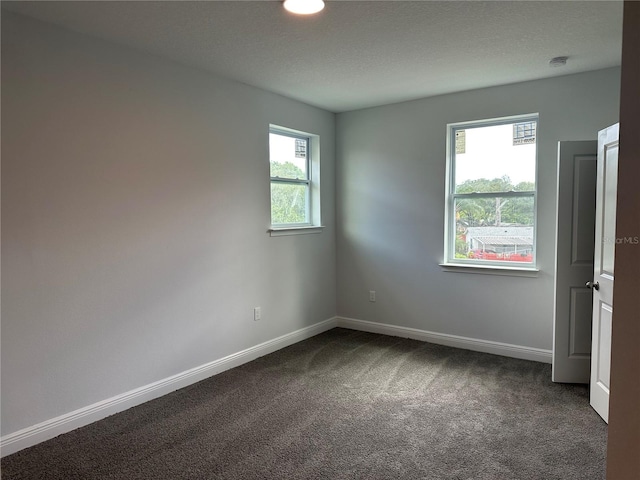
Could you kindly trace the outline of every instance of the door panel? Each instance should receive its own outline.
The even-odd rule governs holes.
[[[610,388],[610,362],[612,315],[612,310],[608,304],[601,303],[599,315],[599,332],[596,338],[599,343],[598,347],[600,354],[597,360],[597,375],[595,379],[599,386],[609,392]]]
[[[553,348],[552,379],[556,382],[579,383],[588,383],[590,376],[590,361],[592,326],[592,294],[585,284],[593,275],[597,149],[597,141],[581,141],[577,142],[560,142],[558,152],[557,218],[554,327]]]
[[[592,296],[590,290],[585,287],[572,287],[571,292],[570,327],[569,358],[575,359],[590,358],[591,350],[591,326],[592,304]],[[585,377],[588,379],[588,372]]]
[[[614,262],[615,242],[616,208],[617,174],[618,152],[617,144],[613,145],[605,146],[605,151],[603,155],[604,167],[603,166],[604,178],[603,201],[602,211],[603,232],[612,232],[614,236],[611,238],[603,238],[604,242],[602,245],[601,258],[601,271],[613,276],[614,272]]]
[[[588,149],[593,148],[593,155],[574,155],[573,172],[573,198],[571,211],[572,219],[572,253],[571,266],[593,268],[594,250],[595,212],[595,188],[597,165],[597,141],[586,142]]]

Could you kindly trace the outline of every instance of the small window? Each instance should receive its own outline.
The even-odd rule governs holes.
[[[447,194],[445,218],[445,263],[458,265],[535,268],[536,173],[537,159],[537,114],[524,117],[514,117],[448,125]]]
[[[313,204],[319,203],[318,182],[314,175],[317,170],[317,158],[312,162],[312,152],[317,144],[317,136],[278,127],[271,126],[269,136],[269,149],[271,192],[271,223],[272,229],[314,226],[319,224],[318,205]]]

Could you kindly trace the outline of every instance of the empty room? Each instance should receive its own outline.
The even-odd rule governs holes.
[[[2,1],[1,473],[5,479],[399,479],[634,479],[640,469],[639,280],[640,270],[639,165],[640,3],[617,1],[260,1]]]

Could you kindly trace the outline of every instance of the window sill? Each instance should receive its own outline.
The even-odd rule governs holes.
[[[442,263],[439,264],[444,272],[469,273],[474,274],[497,275],[536,278],[538,275],[539,269],[532,267],[517,267],[497,265],[473,265],[450,263]]]
[[[293,235],[314,234],[321,233],[325,226],[300,226],[298,227],[273,227],[268,230],[271,237],[284,236]]]

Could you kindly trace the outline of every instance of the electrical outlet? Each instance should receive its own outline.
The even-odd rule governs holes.
[[[261,307],[254,307],[254,321],[257,321],[261,320]]]
[[[369,293],[369,301],[372,302],[376,302],[376,291],[372,290],[370,290]]]

